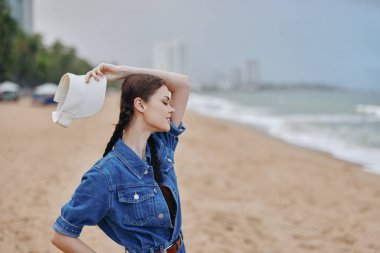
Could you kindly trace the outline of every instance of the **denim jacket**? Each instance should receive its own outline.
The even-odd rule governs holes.
[[[172,123],[169,131],[153,133],[157,148],[163,180],[163,185],[170,189],[176,203],[176,212],[174,225],[171,221],[169,210],[164,197],[154,178],[153,168],[150,164],[150,154],[149,145],[147,145],[146,160],[142,160],[137,154],[119,139],[112,150],[103,158],[96,162],[94,166],[83,175],[81,182],[70,200],[61,208],[61,214],[53,225],[54,229],[60,233],[72,237],[79,237],[84,225],[97,225],[113,240],[124,247],[131,253],[158,252],[167,247],[179,237],[181,232],[181,207],[176,174],[174,168],[174,154],[178,141],[178,136],[186,129],[181,122],[178,128]],[[179,252],[185,252],[184,245]]]

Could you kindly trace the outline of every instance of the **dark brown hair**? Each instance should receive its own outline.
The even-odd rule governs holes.
[[[147,102],[148,102],[151,96],[163,85],[165,85],[165,81],[158,77],[152,75],[144,74],[133,74],[126,77],[121,86],[120,109],[119,120],[115,127],[113,134],[108,143],[103,155],[103,157],[107,155],[112,149],[118,139],[122,138],[124,128],[127,128],[131,121],[134,114],[134,99],[138,97]],[[160,165],[158,156],[158,152],[156,147],[154,137],[153,139],[152,135],[148,138],[148,142],[151,153],[151,160],[154,171],[154,176],[156,181],[161,185],[162,177],[159,169]]]

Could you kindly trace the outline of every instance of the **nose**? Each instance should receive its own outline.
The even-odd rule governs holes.
[[[175,112],[175,108],[174,108],[170,106],[169,114],[170,113],[174,113]]]

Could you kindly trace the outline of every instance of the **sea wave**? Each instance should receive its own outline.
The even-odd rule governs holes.
[[[366,117],[361,115],[347,114],[329,114],[315,113],[313,114],[302,114],[290,115],[286,117],[287,120],[295,122],[306,123],[325,123],[332,124],[353,123],[363,123],[380,122],[380,118]]]
[[[358,114],[311,114],[279,115],[274,112],[273,108],[246,106],[223,99],[204,95],[192,94],[189,103],[189,109],[202,114],[227,120],[251,125],[260,130],[272,136],[283,140],[289,143],[318,150],[329,153],[340,159],[360,164],[368,170],[376,173],[380,173],[380,149],[373,147],[367,147],[355,142],[354,139],[345,138],[340,131],[352,131],[346,128],[351,124],[357,125],[374,122],[378,123],[380,119]],[[336,124],[340,128],[328,128],[328,131],[317,126],[320,123],[327,124],[330,126]]]
[[[379,118],[380,118],[380,105],[362,104],[357,104],[355,110],[356,108],[356,112],[366,114],[373,115]]]

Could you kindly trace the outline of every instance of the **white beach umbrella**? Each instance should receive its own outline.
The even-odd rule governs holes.
[[[34,93],[36,95],[55,95],[56,90],[58,86],[56,84],[52,83],[47,83],[40,85],[35,88]]]
[[[0,90],[1,94],[3,92],[18,92],[20,88],[21,87],[17,84],[9,81],[5,81],[0,84]]]

